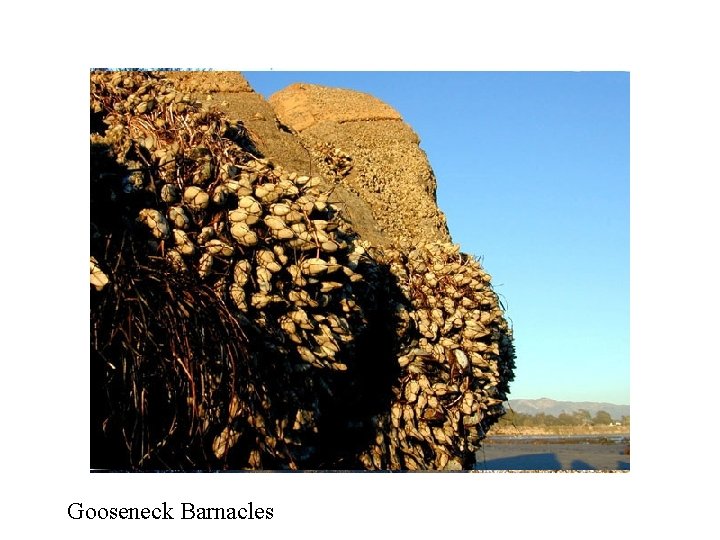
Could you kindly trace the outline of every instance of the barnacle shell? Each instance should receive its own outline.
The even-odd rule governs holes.
[[[184,230],[178,229],[174,229],[173,232],[176,247],[179,253],[183,255],[189,256],[193,255],[195,251],[195,247]]]
[[[302,262],[301,269],[303,273],[308,275],[315,276],[319,275],[327,271],[327,262],[322,259],[318,258],[309,258]]]
[[[221,240],[217,239],[211,239],[206,242],[204,246],[210,254],[218,256],[226,257],[230,257],[234,253],[234,249],[231,245],[226,243]]]
[[[90,259],[90,283],[97,291],[101,291],[109,282],[109,278],[100,268],[96,259],[91,256]]]
[[[160,196],[162,201],[169,204],[173,204],[178,202],[180,198],[180,192],[179,187],[173,184],[164,184],[161,189]]]
[[[141,210],[139,213],[139,220],[149,227],[153,236],[158,239],[165,239],[169,237],[170,233],[170,227],[167,221],[160,211],[153,209],[146,209]]]
[[[210,197],[207,192],[203,191],[201,187],[193,185],[186,188],[183,195],[184,202],[193,210],[197,211],[206,209],[208,206],[210,201]]]
[[[188,229],[191,223],[190,219],[182,206],[173,206],[168,211],[168,216],[170,220],[176,228],[181,229]]]

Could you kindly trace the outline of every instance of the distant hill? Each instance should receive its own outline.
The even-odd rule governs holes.
[[[614,420],[619,420],[623,415],[630,416],[630,409],[629,405],[621,405],[599,402],[592,402],[586,401],[582,402],[558,401],[547,398],[541,398],[539,399],[511,399],[504,405],[517,413],[536,415],[535,414],[542,413],[557,416],[561,413],[571,414],[582,409],[589,411],[591,415],[595,415],[598,411],[603,410],[609,413]]]

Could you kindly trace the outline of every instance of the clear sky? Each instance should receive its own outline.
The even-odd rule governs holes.
[[[348,88],[372,94],[394,107],[418,134],[438,181],[438,204],[447,217],[452,238],[466,252],[481,258],[506,306],[514,331],[517,356],[516,380],[511,384],[511,399],[547,397],[560,400],[629,403],[629,73],[619,72],[278,72],[243,72],[255,90],[266,97],[292,83],[301,82]]]

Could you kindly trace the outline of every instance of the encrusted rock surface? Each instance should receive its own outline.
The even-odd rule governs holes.
[[[445,217],[436,202],[436,179],[417,135],[391,106],[366,93],[350,90],[298,83],[276,93],[266,102],[239,73],[212,72],[195,74],[183,73],[170,74],[172,79],[179,82],[184,90],[193,93],[206,109],[218,109],[234,121],[241,121],[253,137],[259,153],[290,170],[304,171],[308,174],[320,174],[333,189],[330,200],[344,210],[344,216],[362,238],[380,246],[405,238],[426,241],[451,241]],[[212,83],[212,77],[216,73],[220,82]]]
[[[444,217],[435,204],[435,178],[414,132],[391,107],[364,93],[297,84],[273,96],[274,109],[236,73],[193,73],[96,72],[91,75],[91,289],[93,437],[135,467],[343,469],[472,469],[476,450],[488,427],[500,417],[514,366],[513,336],[489,277],[478,261],[451,244]]]
[[[328,122],[335,124],[340,123],[357,121],[402,120],[400,114],[388,105],[371,95],[356,91],[310,84],[296,83],[271,96],[269,100],[281,122],[300,132],[321,123]]]
[[[451,241],[446,220],[436,203],[436,179],[425,154],[419,146],[419,137],[393,108],[370,95],[355,91],[308,84],[294,84],[274,94],[269,100],[282,124],[297,132],[305,147],[309,149],[324,174],[366,200],[384,235],[396,241],[405,238],[429,241]]]

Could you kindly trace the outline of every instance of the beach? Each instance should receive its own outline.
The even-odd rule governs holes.
[[[630,471],[630,438],[629,433],[618,434],[586,435],[496,435],[487,438],[476,455],[477,459],[476,470],[487,471],[509,471]]]

